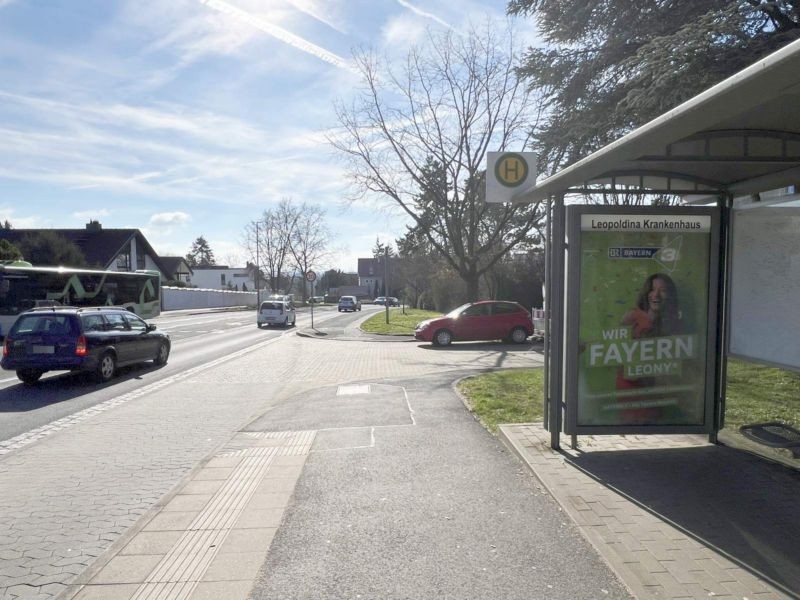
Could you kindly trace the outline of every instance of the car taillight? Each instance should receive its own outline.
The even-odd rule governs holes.
[[[86,356],[88,352],[87,340],[84,335],[80,335],[77,340],[75,352],[76,356]]]
[[[5,337],[3,344],[2,355],[5,357],[9,355],[8,339],[6,338]]]

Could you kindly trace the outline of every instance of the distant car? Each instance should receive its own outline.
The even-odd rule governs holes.
[[[362,308],[361,303],[355,296],[343,296],[339,299],[338,308],[338,312],[353,311],[361,311]]]
[[[400,303],[398,298],[394,297],[389,297],[386,299],[386,303],[390,306],[400,306]]]
[[[442,317],[427,320],[418,324],[415,331],[415,339],[430,342],[438,346],[446,346],[455,341],[466,341],[506,339],[512,342],[522,344],[533,332],[533,325],[530,314],[524,307],[515,302],[497,301],[484,301],[462,305]]]
[[[293,303],[293,295],[273,294],[269,296],[268,300],[273,301],[278,301],[290,303]]]
[[[385,305],[387,301],[387,298],[383,296],[379,296],[373,300],[373,303],[377,305]]]
[[[310,303],[324,303],[324,296],[314,296],[310,298]]]
[[[269,300],[261,303],[257,316],[257,326],[261,329],[265,324],[266,326],[279,325],[284,327],[296,325],[296,313],[292,303],[287,301]]]
[[[166,364],[172,344],[167,333],[156,330],[156,325],[147,323],[137,316],[122,308],[90,308],[58,307],[33,309],[20,315],[4,340],[1,365],[4,369],[15,370],[20,380],[29,385],[36,383],[44,372],[55,370],[75,370],[91,372],[99,382],[106,382],[113,377],[118,367],[151,360],[158,365]]]

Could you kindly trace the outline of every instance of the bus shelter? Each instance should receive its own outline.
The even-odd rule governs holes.
[[[727,357],[734,357],[800,371],[800,198],[800,41],[796,41],[574,164],[517,193],[512,202],[547,202],[547,237],[545,369],[545,422],[553,448],[558,448],[561,431],[573,436],[586,433],[707,433],[713,443],[724,424]],[[660,332],[655,340],[637,336],[643,326],[637,320],[636,300],[620,298],[619,288],[631,297],[633,283],[621,284],[623,274],[635,273],[662,279],[644,285],[640,305],[653,293],[653,306],[661,306]],[[681,198],[679,205],[663,208],[580,204],[585,197],[661,195]],[[671,295],[681,297],[681,310],[676,310],[672,330],[663,308]],[[766,444],[792,443],[779,432],[763,432]]]

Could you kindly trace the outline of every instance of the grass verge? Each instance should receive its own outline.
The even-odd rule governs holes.
[[[800,426],[800,374],[784,370],[753,364],[740,360],[730,359],[728,365],[726,428],[736,430],[743,424],[771,421],[780,421],[796,427]],[[492,433],[496,432],[498,424],[535,422],[542,420],[543,370],[539,369],[519,369],[499,371],[465,379],[458,384],[458,390],[467,400],[473,411],[479,419]]]
[[[441,316],[441,313],[417,309],[406,308],[404,315],[401,308],[394,307],[389,309],[389,323],[386,322],[385,310],[378,313],[369,318],[360,326],[364,332],[371,333],[389,335],[395,335],[400,334],[413,335],[416,325],[421,321],[431,318]]]
[[[726,414],[725,421],[727,429],[735,429],[744,424],[772,421],[780,421],[796,427],[800,426],[800,374],[784,370],[759,365],[735,359],[729,359],[728,366]]]
[[[467,400],[472,410],[481,422],[490,432],[496,433],[498,424],[509,423],[528,423],[542,420],[543,376],[543,368],[535,369],[518,369],[499,371],[465,379],[458,383],[458,390]]]

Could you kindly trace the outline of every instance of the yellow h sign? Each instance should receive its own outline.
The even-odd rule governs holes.
[[[498,182],[502,185],[508,187],[514,187],[518,186],[524,182],[528,175],[528,165],[524,158],[518,154],[512,153],[506,153],[499,157],[495,166],[495,175]]]

